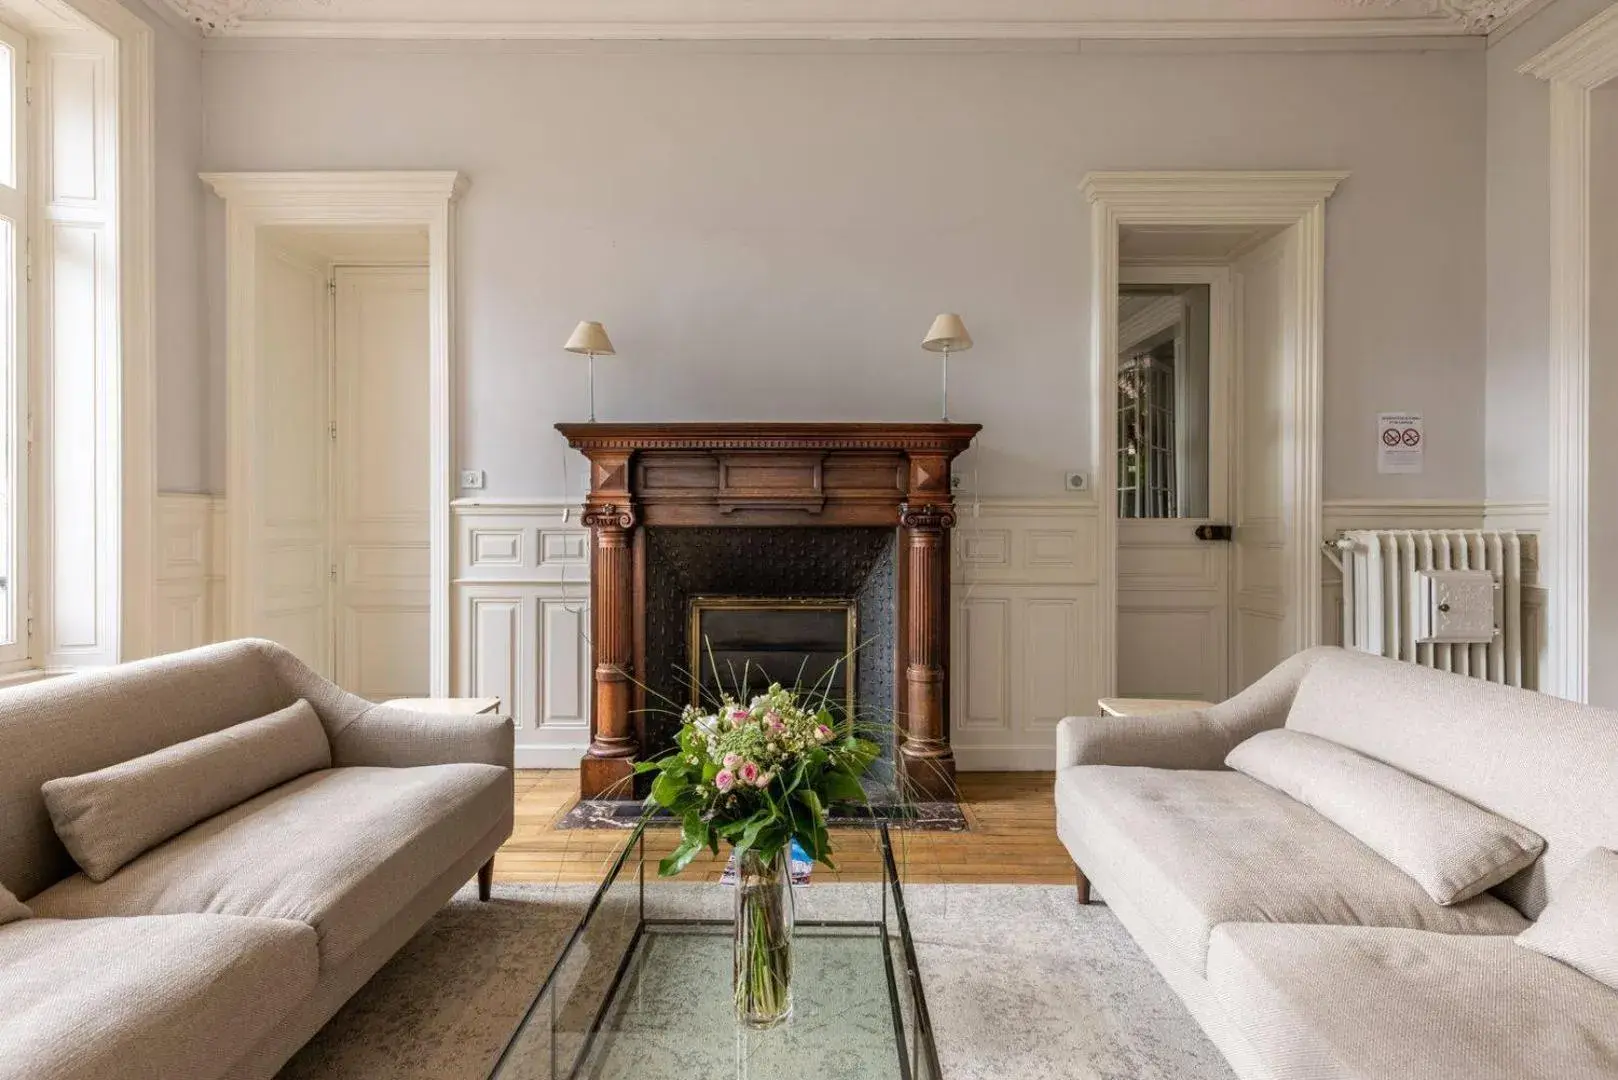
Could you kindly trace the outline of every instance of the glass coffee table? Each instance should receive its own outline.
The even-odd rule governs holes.
[[[731,985],[733,888],[661,879],[642,824],[630,835],[491,1072],[491,1080],[682,1080],[693,1077],[771,1080],[940,1080],[938,1060],[887,825],[838,837],[839,855],[866,841],[876,846],[881,878],[868,884],[818,882],[794,888],[793,1014],[787,1023],[765,1032],[743,1028],[734,1017]]]

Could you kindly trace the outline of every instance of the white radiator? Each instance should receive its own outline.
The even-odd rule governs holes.
[[[1523,686],[1522,545],[1517,532],[1489,530],[1362,530],[1345,532],[1327,547],[1343,574],[1343,644],[1367,652],[1512,686]]]

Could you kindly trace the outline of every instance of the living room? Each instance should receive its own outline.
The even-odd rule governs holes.
[[[1599,194],[1618,179],[1618,6],[1598,0],[980,0],[749,4],[738,0],[0,0],[0,210],[5,388],[0,445],[0,997],[0,1077],[655,1077],[707,1072],[804,1077],[1590,1077],[1618,1075],[1618,769],[1618,488],[1618,435],[1594,422],[1618,395],[1617,220]]]

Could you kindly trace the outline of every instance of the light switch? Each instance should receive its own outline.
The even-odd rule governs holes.
[[[463,470],[460,475],[460,487],[464,490],[482,490],[485,486],[485,473],[481,470]]]

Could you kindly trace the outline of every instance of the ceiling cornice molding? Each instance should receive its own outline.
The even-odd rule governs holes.
[[[1525,9],[1536,3],[1536,0],[1415,0],[1428,14],[1448,18],[1471,33],[1485,34],[1504,26]],[[1371,6],[1394,7],[1406,0],[1342,0],[1348,5],[1362,8]]]
[[[1618,76],[1618,5],[1609,8],[1532,58],[1518,69],[1522,73],[1546,80],[1568,82],[1591,90]]]
[[[541,0],[161,0],[210,37],[432,40],[1181,40],[1427,37],[1478,34],[1534,0],[1211,0],[928,0],[929,15],[916,16],[917,4],[886,0],[785,0],[771,5],[772,18],[760,20],[758,5],[747,0],[713,0],[696,11],[689,0]]]

